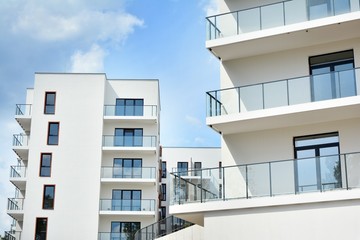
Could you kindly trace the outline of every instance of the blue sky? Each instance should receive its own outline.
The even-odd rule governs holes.
[[[165,146],[219,146],[220,142],[218,134],[205,125],[205,92],[219,88],[219,62],[205,48],[205,17],[217,10],[213,0],[99,0],[7,0],[0,3],[0,152],[0,235],[10,227],[11,219],[6,213],[7,198],[14,196],[14,188],[8,180],[11,165],[16,165],[16,155],[11,151],[12,135],[21,131],[14,119],[15,104],[25,102],[25,90],[33,86],[34,72],[105,72],[108,78],[148,78],[160,80],[161,102],[162,106],[161,119],[161,143]]]

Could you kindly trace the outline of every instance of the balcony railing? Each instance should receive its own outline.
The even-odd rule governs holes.
[[[5,240],[20,240],[21,238],[21,233],[23,232],[19,231],[6,231],[5,234]]]
[[[103,137],[103,146],[106,147],[156,147],[156,136],[122,136],[106,135],[104,136]]]
[[[31,116],[32,106],[31,104],[16,104],[16,110],[15,115],[27,116]]]
[[[258,197],[297,194],[312,192],[318,192],[334,190],[360,188],[360,153],[349,153],[347,154],[331,155],[318,157],[297,159],[253,164],[241,165],[217,168],[202,169],[201,172],[213,177],[210,179],[202,180],[196,184],[176,173],[171,173],[171,204],[181,204],[189,202],[202,202],[218,200],[243,199]]]
[[[26,172],[27,168],[24,166],[11,166],[10,174],[10,178],[25,178],[26,176]]]
[[[104,178],[115,178],[113,179],[120,178],[129,179],[133,178],[148,179],[155,179],[156,177],[156,169],[153,167],[146,167],[138,168],[132,167],[134,168],[128,167],[130,168],[124,167],[102,167],[101,172],[101,177]]]
[[[137,200],[131,199],[133,200],[115,199],[100,199],[100,211],[155,211],[155,200],[153,199],[142,199]]]
[[[191,177],[200,177],[201,174],[205,174],[201,177],[210,177],[209,175],[205,175],[207,174],[211,174],[211,172],[201,172],[202,169],[184,169],[172,168],[172,172],[180,175],[180,176]]]
[[[207,17],[207,39],[211,40],[224,37],[239,35],[245,33],[251,32],[298,23],[342,14],[352,12],[359,11],[360,0],[331,0],[325,1],[309,0],[290,0],[257,7],[236,11],[226,13]]]
[[[133,240],[134,238],[134,233],[130,232],[126,233],[112,232],[99,232],[98,236],[98,240]]]
[[[153,240],[169,234],[180,230],[190,226],[195,225],[192,223],[176,217],[174,216],[170,216],[146,227],[139,230],[135,233],[134,240]]]
[[[10,211],[19,210],[23,210],[24,198],[8,198],[8,203],[7,210],[12,210]]]
[[[152,117],[156,117],[157,115],[157,106],[155,105],[134,106],[125,109],[124,106],[110,105],[105,105],[104,108],[104,116],[135,116]]]
[[[13,137],[13,146],[28,146],[29,138],[29,136],[24,134],[14,134]]]
[[[209,117],[256,110],[265,109],[283,106],[288,106],[298,104],[353,96],[357,96],[357,82],[360,76],[360,68],[356,68],[342,71],[336,71],[328,73],[300,77],[250,85],[207,92],[207,116]]]

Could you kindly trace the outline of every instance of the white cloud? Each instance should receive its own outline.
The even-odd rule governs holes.
[[[206,16],[210,16],[215,15],[219,13],[219,8],[217,0],[207,0],[206,3],[203,8],[206,14]]]
[[[206,123],[204,123],[199,119],[195,117],[187,115],[186,114],[185,119],[186,121],[192,125],[199,127],[203,126]]]
[[[143,25],[143,21],[132,15],[124,11],[123,5],[114,10],[90,8],[91,4],[80,4],[69,1],[61,2],[57,1],[52,5],[39,2],[33,3],[29,0],[29,3],[25,3],[11,26],[13,33],[24,34],[38,40],[45,41],[59,41],[70,40],[78,38],[92,43],[99,41],[110,41],[118,43],[122,42],[128,35],[134,31],[134,28]],[[54,5],[58,5],[57,9]]]
[[[86,52],[76,51],[71,57],[71,72],[75,72],[79,73],[84,72],[103,72],[104,70],[104,58],[106,54],[104,50],[99,46],[95,44],[94,44],[88,52]]]

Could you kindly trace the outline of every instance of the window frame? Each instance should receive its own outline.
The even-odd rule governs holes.
[[[40,160],[39,173],[39,177],[51,177],[52,161],[52,153],[41,153]],[[45,166],[43,166],[43,156],[50,156],[50,165],[49,167]],[[47,176],[42,175],[42,169],[44,168],[49,168],[49,175]]]
[[[55,114],[56,98],[56,92],[54,91],[46,91],[45,93],[44,108],[44,114],[49,115],[53,115]],[[47,96],[51,94],[55,95],[54,96],[54,104],[48,104],[47,101]],[[47,107],[53,107],[53,112],[49,112],[47,111]]]
[[[144,116],[144,99],[138,98],[116,98],[115,105],[116,103],[115,114],[117,116]],[[137,108],[141,109],[139,114],[137,114]],[[139,105],[137,104],[142,103]]]
[[[42,209],[45,210],[54,210],[55,204],[55,187],[56,189],[55,185],[44,185],[43,190],[43,194]],[[44,198],[46,197],[45,193],[46,195],[46,188],[49,188],[47,187],[51,188],[50,187],[53,188],[53,192],[52,205],[51,207],[46,207],[45,204],[46,206],[46,201],[50,201],[52,199],[48,199]]]
[[[47,141],[47,145],[52,145],[54,146],[59,145],[59,137],[60,133],[59,135],[60,129],[60,122],[49,122],[48,124]],[[52,124],[56,124],[57,126],[57,135],[51,135],[50,136],[51,130],[51,126]],[[55,137],[56,136],[57,138],[57,139],[56,143],[50,143],[50,139],[51,137]]]
[[[166,161],[162,161],[161,164],[161,178],[166,178],[167,176],[167,165]]]
[[[39,237],[38,239],[37,236],[39,234],[37,228],[38,230],[38,222],[41,220],[45,220],[46,224],[45,237],[45,239],[40,239],[41,240],[46,240],[47,238],[48,221],[48,218],[46,217],[37,217],[35,221],[35,233],[34,240],[39,240]]]

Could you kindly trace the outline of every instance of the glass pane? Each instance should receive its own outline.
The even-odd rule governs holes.
[[[53,93],[47,93],[46,96],[46,105],[54,105],[55,103],[55,94]]]
[[[350,0],[333,0],[334,6],[335,15],[346,13],[350,12]]]
[[[111,222],[111,232],[120,232],[120,222]]]
[[[116,99],[115,114],[115,116],[124,116],[125,114],[125,100],[123,99]]]
[[[274,195],[291,194],[295,193],[295,186],[294,165],[294,161],[284,161],[282,162],[275,162],[271,163],[271,172],[272,194]]]
[[[331,0],[308,0],[309,8],[309,19],[311,20],[315,19],[322,18],[329,16],[331,8],[330,1]]]
[[[295,146],[297,147],[308,146],[325,144],[332,143],[337,143],[339,142],[339,138],[337,134],[337,133],[333,134],[329,134],[329,135],[309,137],[297,138],[295,140]],[[298,158],[300,158],[299,155]],[[314,154],[313,156],[315,156]],[[305,155],[304,157],[306,157]]]
[[[112,195],[112,199],[121,199],[121,190],[113,190]]]
[[[355,96],[356,94],[356,85],[355,74],[354,70],[343,70],[345,71],[337,72],[335,76],[336,76],[337,90],[338,97],[344,97]]]
[[[313,101],[320,101],[324,100],[333,99],[334,94],[332,85],[332,81],[331,76],[332,78],[333,73],[327,73],[329,74],[324,74],[316,75],[312,76],[312,83],[313,97]]]
[[[321,148],[320,151],[320,156],[325,156],[327,157],[320,157],[320,161],[321,177],[322,190],[327,190],[332,189],[339,188],[342,186],[341,182],[341,171],[340,160],[338,154],[338,147],[329,147],[327,148]],[[332,156],[328,156],[329,155],[334,155]]]
[[[311,102],[311,94],[310,77],[303,77],[301,78],[291,79],[288,81],[289,95],[289,105],[291,105],[305,103]],[[301,91],[298,90],[301,89]]]
[[[348,188],[359,188],[360,186],[360,154],[358,153],[354,153],[356,154],[347,154],[346,157],[346,164]]]
[[[314,191],[318,190],[318,185],[317,170],[316,163],[315,152],[314,148],[309,150],[303,150],[297,151],[297,158],[301,158],[299,159],[294,161],[296,161],[297,179],[297,187],[298,192],[303,192]],[[315,157],[313,158],[309,158],[313,156]],[[304,157],[306,159],[300,159]]]
[[[125,104],[125,115],[128,116],[133,116],[134,114],[134,100],[130,99],[126,99]]]
[[[267,83],[263,85],[264,87],[264,101],[265,107],[263,108],[270,108],[275,107],[284,106],[288,105],[287,85],[287,81],[279,81],[277,82]]]
[[[283,3],[279,3],[275,4],[272,4],[267,6],[261,7],[260,12],[261,10],[261,23],[262,29],[265,29],[274,27],[283,26],[284,24],[284,7]]]
[[[248,165],[247,170],[248,176],[247,181],[248,179],[248,195],[249,197],[270,196],[270,179],[269,164],[267,163],[263,163],[265,164]]]
[[[285,6],[285,21],[287,25],[295,23],[303,22],[307,21],[307,10],[306,1],[300,0],[295,0],[291,1],[288,1],[284,2]]]
[[[53,135],[58,135],[58,126],[60,126],[56,123],[51,123],[50,125],[49,134],[55,136]]]
[[[144,111],[143,101],[142,99],[138,99],[136,100],[135,101],[135,110],[134,115],[137,116],[142,116],[144,115],[143,111]]]
[[[225,194],[225,199],[231,199],[246,198],[247,187],[246,184],[246,166],[236,166],[232,167],[227,167],[223,168],[223,172],[222,176],[225,180],[224,192]],[[226,181],[228,181],[228,179],[233,179],[231,180],[237,183],[235,184],[226,184]]]
[[[249,111],[263,109],[263,92],[262,85],[252,85],[254,86],[241,87],[240,90],[241,112],[245,111]]]
[[[255,9],[251,9],[238,12],[239,20],[239,33],[245,33],[260,30],[260,8],[253,8]]]
[[[227,114],[238,113],[239,111],[239,97],[238,88],[234,88],[232,89],[222,90],[219,92],[217,93],[222,97],[219,99],[222,104],[222,109],[221,107],[222,114]]]
[[[221,36],[224,37],[237,35],[237,17],[236,13],[226,13],[228,14],[221,15],[216,17],[216,25],[217,27],[220,31]]]

